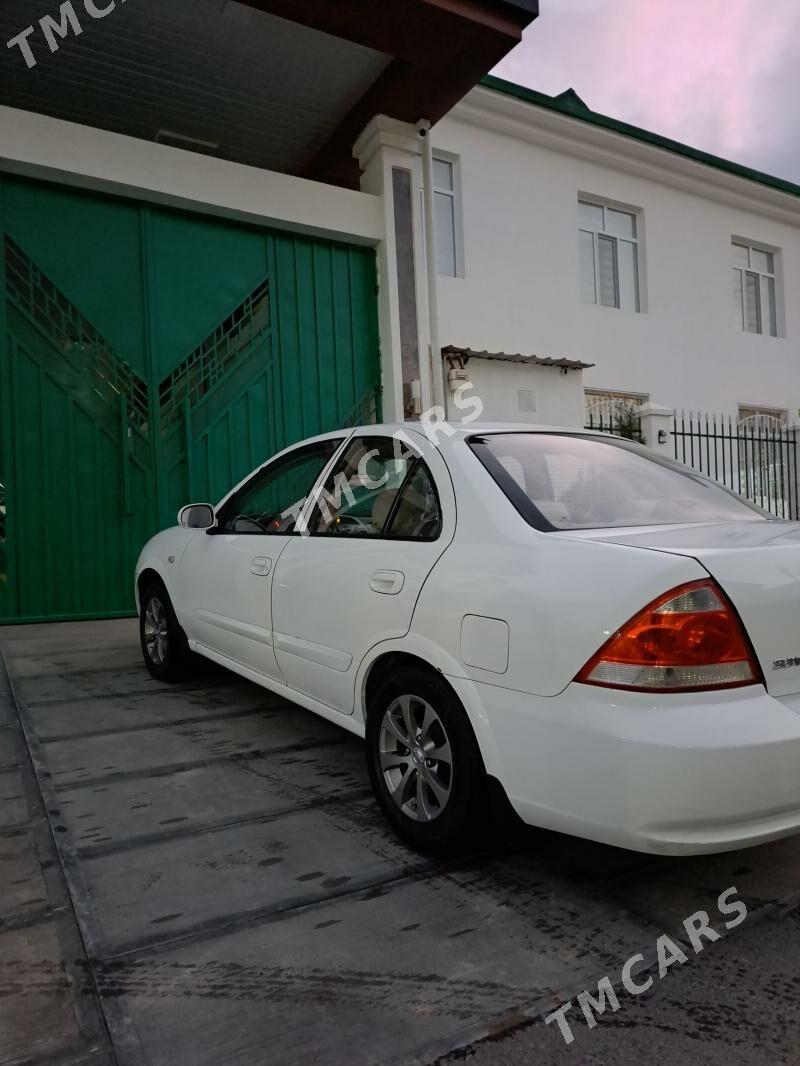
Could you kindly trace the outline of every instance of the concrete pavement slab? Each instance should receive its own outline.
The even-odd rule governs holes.
[[[293,705],[284,703],[238,718],[216,719],[179,726],[145,729],[118,734],[54,742],[46,745],[47,764],[56,787],[61,789],[84,785],[88,780],[103,781],[108,778],[141,773],[154,773],[171,767],[238,757],[300,745],[318,744],[327,741],[340,742],[348,736],[335,726]]]
[[[439,1059],[437,1066],[466,1062],[471,1066],[531,1066],[538,1063],[554,1066],[579,1063],[589,1066],[637,1066],[644,1062],[657,1062],[662,1066],[794,1066],[800,1059],[800,914],[777,910],[752,922],[748,920],[722,940],[708,945],[700,955],[691,954],[686,964],[676,964],[642,996],[629,996],[619,988],[619,969],[615,975],[621,1009],[601,1014],[595,1027],[589,1030],[577,1005],[567,1014],[575,1040],[567,1047],[554,1023],[546,1027],[541,1016],[529,1025]],[[563,999],[574,998],[583,986],[576,984],[567,990]]]
[[[77,1059],[79,1051],[85,1051],[72,1005],[69,983],[61,963],[61,954],[55,924],[46,923],[27,928],[0,933],[0,1062],[27,1062],[46,1055],[65,1054],[74,1049]]]
[[[0,769],[16,765],[18,760],[18,755],[16,743],[16,733],[10,729],[0,730]]]
[[[278,921],[154,956],[127,960],[103,968],[99,985],[124,998],[150,1063],[214,1066],[223,1061],[338,1066],[373,1066],[377,1063],[426,1062],[438,1046],[456,1044],[465,1032],[488,1029],[502,1019],[536,1003],[554,987],[596,970],[612,958],[625,957],[644,939],[642,929],[599,902],[558,883],[550,895],[540,877],[511,911],[491,887],[463,889],[457,880],[430,878],[402,882],[293,913]],[[561,922],[577,909],[596,933],[594,944],[574,946],[561,936]],[[550,899],[552,927],[548,927],[543,901]]]
[[[163,690],[163,684],[150,676],[141,664],[127,669],[64,671],[55,674],[22,678],[15,682],[15,692],[20,701],[27,705],[46,702],[89,700],[118,696],[143,695],[155,694]]]
[[[40,911],[47,906],[47,893],[39,862],[32,831],[28,828],[0,835],[0,929],[11,922],[23,920],[33,912]]]
[[[138,641],[138,620],[134,618],[124,619],[6,625],[0,631],[0,644],[6,652],[23,653],[27,650],[51,650],[117,647],[123,645],[134,648]]]
[[[427,868],[427,862],[411,853],[385,831],[370,800],[300,810],[263,823],[246,824],[207,834],[195,835],[83,860],[82,869],[103,937],[103,954],[115,954],[137,945],[205,929],[215,924],[244,920],[250,915],[274,913],[399,876],[411,869]]]
[[[131,841],[142,842],[148,837],[181,833],[261,815],[269,815],[325,797],[334,797],[368,787],[362,743],[354,738],[351,742],[243,761],[190,768],[168,776],[118,781],[111,787],[76,788],[59,798],[59,823],[66,826],[70,843],[79,848],[108,850]]]
[[[18,826],[27,821],[29,816],[28,803],[24,790],[22,774],[19,769],[0,771],[0,829]]]
[[[134,696],[124,695],[97,700],[78,699],[28,706],[29,717],[40,739],[45,742],[52,739],[85,738],[92,735],[182,722],[198,718],[222,716],[250,709],[264,708],[284,702],[259,686],[238,680],[227,673],[213,683],[192,688],[164,686],[151,693]]]
[[[141,653],[138,647],[127,642],[120,645],[108,646],[71,647],[54,650],[36,647],[28,643],[17,641],[15,645],[5,646],[4,656],[7,668],[20,683],[33,678],[66,673],[84,673],[89,671],[128,670],[141,666]]]
[[[635,911],[646,914],[666,932],[686,936],[682,921],[698,910],[705,909],[713,919],[718,916],[717,899],[722,892],[734,885],[752,913],[777,901],[800,896],[800,837],[791,837],[754,848],[715,855],[689,857],[660,870],[657,875],[634,878],[619,886],[617,893],[622,904]]]

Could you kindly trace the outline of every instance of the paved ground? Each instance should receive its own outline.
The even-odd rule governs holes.
[[[494,850],[451,865],[429,862],[406,850],[387,832],[370,799],[360,742],[304,711],[210,666],[191,683],[168,688],[152,681],[141,666],[133,622],[5,628],[0,643],[8,675],[0,675],[0,1064],[36,1062],[187,1066],[396,1065],[466,1059],[481,1064],[587,1062],[738,1063],[799,1061],[800,919],[793,907],[800,884],[800,839],[727,856],[686,860],[655,860],[542,832],[501,827]],[[618,987],[621,965],[639,949],[650,963],[660,932],[675,933],[692,956],[681,921],[702,906],[720,930],[715,898],[733,884],[749,905],[747,921],[635,999],[620,992],[620,1011],[604,1015],[592,1032],[578,1019],[571,1049],[540,1017],[608,973]]]

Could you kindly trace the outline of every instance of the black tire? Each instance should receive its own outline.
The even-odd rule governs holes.
[[[141,648],[146,667],[153,677],[164,682],[172,682],[180,680],[186,676],[190,659],[190,653],[186,636],[176,617],[169,597],[162,582],[153,580],[144,585],[140,594],[139,628]],[[154,640],[153,625],[159,623],[157,634]]]
[[[471,725],[462,705],[449,685],[435,671],[408,666],[392,674],[377,689],[368,708],[366,731],[368,769],[373,790],[382,812],[400,837],[415,849],[427,854],[448,856],[475,849],[482,841],[485,832],[488,794],[485,768]],[[426,744],[405,745],[392,727],[406,722],[406,708],[417,731],[415,739]],[[420,733],[428,709],[432,710],[439,723],[433,722],[426,739]],[[422,815],[417,800],[420,777],[422,781]],[[443,758],[420,758],[422,753]],[[409,737],[408,729],[402,728],[403,735]],[[431,779],[439,790],[434,792]]]

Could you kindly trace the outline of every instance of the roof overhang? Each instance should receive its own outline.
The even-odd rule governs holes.
[[[333,35],[366,46],[391,57],[387,67],[353,107],[309,165],[306,176],[354,184],[359,174],[351,151],[356,139],[373,116],[382,114],[410,124],[424,118],[435,124],[501,60],[521,39],[523,29],[538,16],[538,0],[390,0],[368,10],[359,0],[331,3],[327,0],[314,0],[299,5],[291,0],[245,0],[249,5],[311,25]]]
[[[511,138],[662,184],[708,199],[796,226],[800,217],[800,187],[748,169],[576,106],[567,93],[555,98],[489,76],[458,103],[449,117]]]
[[[450,345],[442,348],[442,356],[446,358],[453,357],[460,359],[465,365],[472,359],[545,367],[557,368],[565,372],[572,370],[583,370],[592,368],[595,364],[573,359],[561,357],[543,357],[519,353],[491,352],[484,350],[477,351],[467,348]]]
[[[440,119],[521,39],[522,31],[538,14],[538,0],[222,0],[137,0],[136,4],[94,5],[72,0],[81,33],[67,27],[52,54],[41,25],[43,13],[35,0],[4,0],[0,8],[0,31],[7,43],[31,26],[28,40],[37,64],[28,69],[19,46],[0,50],[0,104],[259,167],[355,187],[359,174],[351,149],[360,132],[377,113],[408,122]],[[109,12],[101,18],[88,14],[101,8]]]

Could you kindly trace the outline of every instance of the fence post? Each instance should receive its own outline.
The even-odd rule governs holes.
[[[638,407],[637,412],[641,420],[641,428],[643,439],[648,446],[658,453],[673,458],[672,429],[673,425],[674,411],[670,409],[649,401]]]
[[[800,411],[798,411],[797,416],[791,420],[785,431],[786,443],[786,481],[788,501],[787,513],[783,517],[797,521],[800,520]]]

